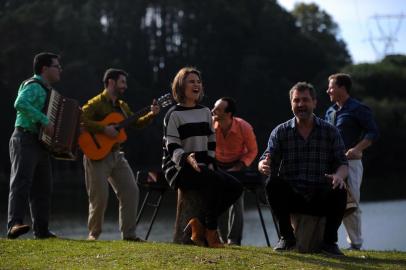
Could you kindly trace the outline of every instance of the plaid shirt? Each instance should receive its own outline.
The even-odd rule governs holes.
[[[333,126],[318,117],[314,116],[314,127],[310,134],[306,140],[300,135],[296,127],[296,122],[294,118],[276,127],[272,132],[269,139],[267,148],[260,160],[265,159],[266,154],[270,153],[271,159],[271,175],[277,175],[281,178],[289,182],[294,189],[301,193],[308,193],[317,188],[326,188],[332,185],[330,181],[325,175],[335,173],[339,166],[348,164],[345,154],[345,149],[343,141],[337,129]]]

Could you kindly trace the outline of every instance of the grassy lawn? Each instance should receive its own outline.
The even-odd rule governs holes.
[[[340,258],[333,258],[318,254],[302,254],[294,252],[277,253],[266,247],[227,247],[223,249],[213,249],[165,243],[137,243],[122,241],[95,241],[55,239],[49,240],[14,240],[0,239],[0,269],[406,269],[406,252],[380,251],[345,251],[346,257]]]

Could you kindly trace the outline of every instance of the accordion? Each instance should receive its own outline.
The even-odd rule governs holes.
[[[54,134],[52,137],[44,132],[44,128],[40,128],[39,139],[46,147],[50,151],[52,156],[57,159],[68,160],[75,160],[77,156],[79,131],[80,119],[80,109],[78,101],[63,96],[53,89],[48,89],[47,101],[44,110],[44,112],[54,127]]]

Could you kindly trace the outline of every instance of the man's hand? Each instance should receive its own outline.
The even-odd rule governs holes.
[[[157,103],[156,99],[154,99],[151,106],[151,113],[152,111],[153,115],[157,115],[158,114],[160,110],[160,106]]]
[[[45,133],[49,136],[52,137],[54,136],[54,132],[55,132],[53,124],[50,122],[49,121],[48,126],[47,124],[44,128]]]
[[[342,189],[346,187],[346,185],[343,178],[342,178],[336,174],[325,174],[326,177],[332,180],[333,189],[336,189],[334,188],[339,187],[339,189]]]
[[[361,159],[363,154],[362,151],[359,150],[355,148],[351,148],[345,153],[347,154],[345,154],[348,160]]]
[[[119,132],[116,130],[116,126],[114,125],[109,125],[104,128],[104,133],[108,136],[114,138],[118,135]]]
[[[192,166],[192,168],[198,172],[201,172],[201,170],[195,158],[195,153],[190,153],[192,154],[189,154],[187,158],[187,162]]]
[[[270,156],[271,155],[267,154],[265,159],[261,160],[258,164],[258,168],[259,172],[265,175],[270,175],[270,165],[271,163]]]

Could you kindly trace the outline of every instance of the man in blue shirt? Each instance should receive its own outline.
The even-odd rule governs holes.
[[[326,217],[326,223],[321,251],[330,255],[343,255],[337,245],[337,232],[344,214],[346,203],[346,193],[344,180],[348,174],[347,160],[344,154],[344,144],[336,128],[313,114],[317,102],[314,87],[308,83],[300,82],[293,86],[290,92],[291,107],[295,117],[277,126],[271,133],[266,150],[261,157],[257,169],[263,174],[269,176],[266,188],[269,202],[278,221],[281,235],[278,244],[273,248],[277,251],[289,250],[295,247],[296,242],[290,220],[290,213],[302,213]]]
[[[363,166],[361,161],[364,150],[371,145],[373,141],[377,139],[378,135],[378,131],[377,126],[373,118],[370,108],[350,96],[350,92],[352,84],[351,77],[347,74],[339,73],[331,75],[328,79],[329,85],[327,92],[331,101],[335,103],[327,110],[325,118],[327,121],[337,127],[344,141],[346,152],[346,156],[349,161],[349,165],[348,188],[355,202],[359,205],[360,197],[360,188],[362,180]],[[350,245],[350,249],[359,250],[363,243],[361,228],[361,211],[358,207],[355,211],[344,218],[343,222],[348,234],[347,240]]]

